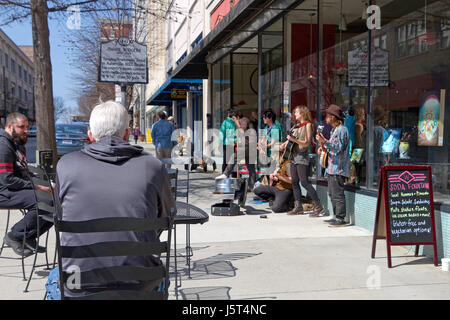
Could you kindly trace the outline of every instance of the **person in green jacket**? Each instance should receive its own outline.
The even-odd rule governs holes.
[[[282,130],[280,123],[276,119],[276,114],[271,109],[267,109],[269,110],[264,111],[262,116],[264,124],[266,125],[262,136],[262,140],[259,144],[259,150],[267,155],[267,157],[272,157],[272,148],[275,144],[281,140]]]
[[[232,109],[227,110],[227,118],[223,122],[220,129],[220,140],[222,144],[223,148],[223,157],[222,174],[215,178],[217,179],[224,179],[229,177],[232,172],[234,168],[234,161],[236,137],[236,129],[237,131],[236,122],[236,112]]]

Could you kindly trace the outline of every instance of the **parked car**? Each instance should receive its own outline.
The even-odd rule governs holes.
[[[37,133],[36,132],[36,126],[34,125],[32,126],[28,129],[28,137],[36,137]]]
[[[85,124],[78,124],[74,123],[72,124],[56,124],[55,129],[56,136],[57,152],[60,156],[71,152],[81,150],[81,148],[90,142],[87,131],[88,131],[88,126]]]

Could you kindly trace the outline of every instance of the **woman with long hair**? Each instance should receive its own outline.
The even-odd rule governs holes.
[[[307,190],[307,195],[313,200],[314,208],[313,212],[310,216],[316,217],[323,213],[325,210],[321,204],[316,191],[309,182],[308,178],[309,164],[309,150],[313,142],[313,128],[310,110],[305,106],[298,106],[294,108],[293,114],[296,123],[287,137],[286,142],[280,147],[285,150],[289,141],[294,143],[291,155],[291,161],[290,172],[292,180],[292,185],[295,203],[294,208],[288,212],[288,215],[293,215],[304,214],[301,199],[302,195],[299,183]]]

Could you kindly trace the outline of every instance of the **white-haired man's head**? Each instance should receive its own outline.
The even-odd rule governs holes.
[[[123,105],[114,101],[106,101],[95,106],[91,113],[89,122],[90,128],[89,136],[92,141],[97,141],[106,136],[114,136],[126,140],[128,140],[129,115]]]

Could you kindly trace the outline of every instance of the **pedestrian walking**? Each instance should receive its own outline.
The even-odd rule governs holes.
[[[138,125],[135,125],[134,130],[133,128],[133,133],[135,144],[137,144],[138,138],[139,137],[141,133]]]
[[[174,126],[170,121],[166,120],[167,116],[165,112],[161,110],[158,114],[159,120],[153,124],[151,132],[152,141],[155,146],[156,152],[156,157],[161,160],[162,159],[166,159],[166,162],[170,162],[172,149],[173,145],[172,140],[172,134],[174,130]],[[166,164],[170,168],[172,164],[168,163]]]

